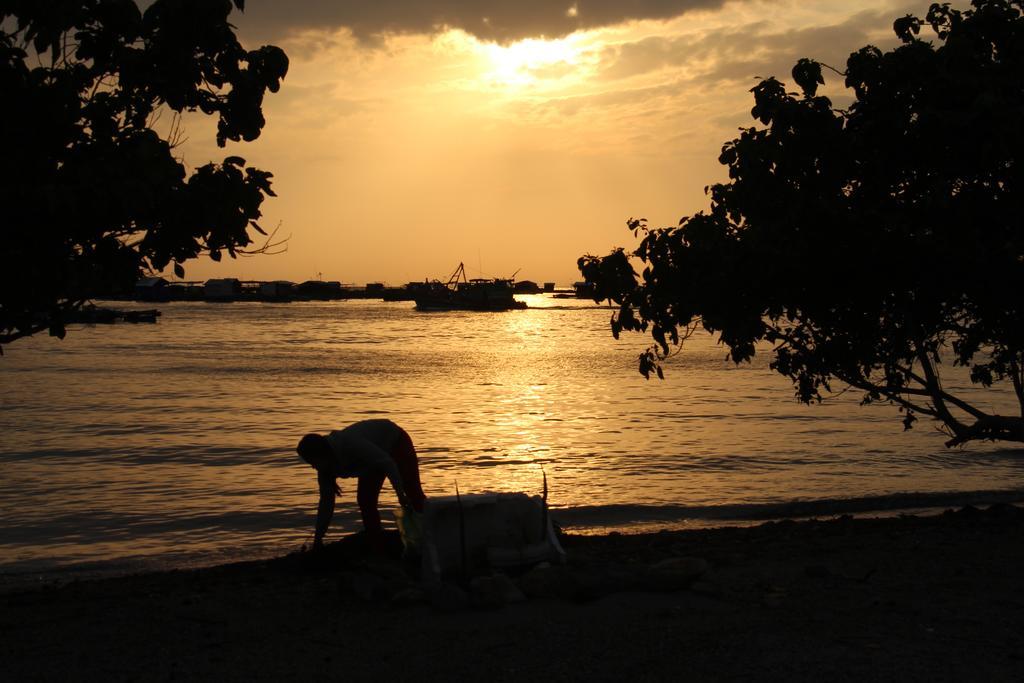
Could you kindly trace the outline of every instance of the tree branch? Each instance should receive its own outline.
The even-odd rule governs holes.
[[[1021,417],[1024,418],[1024,372],[1022,372],[1022,364],[1018,363],[1016,359],[1011,359],[1010,364],[1010,373],[1011,379],[1020,408]]]
[[[237,249],[236,251],[240,256],[271,255],[278,255],[287,252],[287,245],[290,240],[290,236],[274,242],[274,240],[281,226],[280,222],[269,235],[268,234],[263,246],[253,249]]]
[[[969,427],[965,426],[960,432],[955,433],[954,437],[944,443],[948,447],[958,446],[969,441],[982,439],[1008,441],[1024,442],[1024,418],[991,415],[977,421]]]
[[[905,387],[888,387],[884,385],[877,385],[868,381],[860,380],[837,372],[836,377],[843,382],[858,389],[871,393],[879,393],[888,400],[892,401],[914,412],[939,419],[935,409],[920,405],[912,402],[901,395],[905,393],[915,395],[929,395],[923,390],[909,390]]]
[[[21,329],[11,333],[0,334],[0,346],[9,344],[19,339],[33,335],[49,328],[49,325],[40,323],[32,326],[26,329]],[[2,354],[2,350],[0,350],[0,354]]]
[[[30,336],[51,328],[53,322],[52,318],[35,323],[27,328],[17,329],[16,331],[0,334],[0,346],[11,343],[19,339]],[[63,305],[59,309],[61,313],[68,313],[79,310],[86,302],[86,299],[68,301]],[[2,349],[0,349],[0,355],[2,355]]]
[[[921,365],[926,381],[926,386],[929,392],[939,418],[943,422],[957,435],[968,428],[951,414],[945,404],[945,393],[941,388],[938,377],[926,350],[918,346],[917,359]]]

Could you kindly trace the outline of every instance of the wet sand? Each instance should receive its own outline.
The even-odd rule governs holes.
[[[321,556],[295,555],[274,560],[49,586],[0,594],[0,671],[4,680],[208,680],[212,679],[469,680],[1024,680],[1024,510],[1001,504],[985,510],[967,508],[934,516],[769,523],[755,527],[563,538],[569,564],[428,592],[412,581],[396,556],[397,538],[384,553],[368,553],[358,535],[330,545]]]

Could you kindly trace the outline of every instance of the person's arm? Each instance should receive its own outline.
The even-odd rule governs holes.
[[[318,473],[319,499],[315,526],[314,549],[322,546],[323,538],[333,516],[337,486],[332,476]]]
[[[393,459],[382,449],[370,441],[360,438],[352,438],[349,445],[348,454],[358,465],[360,469],[376,471],[385,474],[394,489],[400,504],[404,507],[408,507],[410,503],[406,495],[400,473]]]

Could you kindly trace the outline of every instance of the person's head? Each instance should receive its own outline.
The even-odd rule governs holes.
[[[302,459],[313,467],[318,470],[329,463],[330,453],[330,447],[326,438],[322,435],[310,433],[302,437],[299,442],[296,449],[298,454]]]

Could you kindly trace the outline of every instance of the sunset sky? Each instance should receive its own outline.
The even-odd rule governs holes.
[[[332,279],[353,283],[381,280],[394,284],[447,275],[463,260],[471,276],[507,276],[566,284],[578,279],[576,257],[633,244],[624,222],[633,215],[664,226],[706,206],[703,186],[725,177],[717,161],[720,145],[752,122],[750,89],[759,77],[776,75],[789,83],[792,64],[804,55],[843,68],[848,53],[870,42],[884,48],[893,44],[891,21],[910,12],[923,17],[928,2],[841,1],[594,0],[558,3],[546,1],[390,0],[355,2],[248,0],[245,13],[232,15],[244,45],[277,44],[288,52],[292,64],[281,91],[265,101],[266,129],[257,144],[229,145],[227,151],[273,173],[278,197],[265,203],[263,227],[280,226],[280,236],[290,237],[286,254],[214,263],[206,259],[186,264],[186,279],[233,276],[249,279]],[[213,122],[189,118],[183,154],[191,168],[226,155],[213,144]],[[833,75],[825,92],[841,104],[850,101]]]

